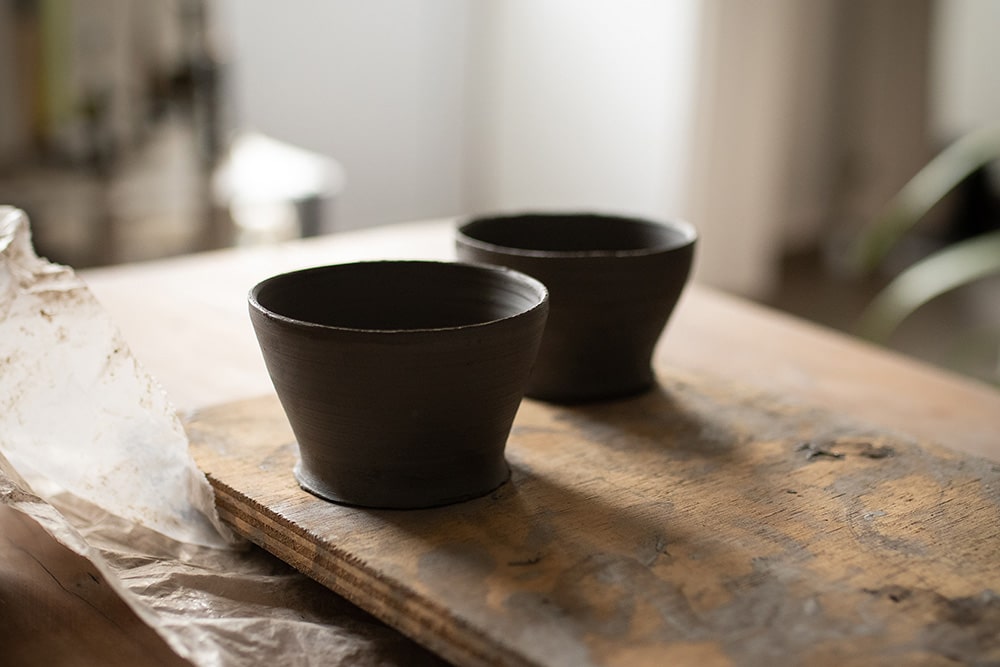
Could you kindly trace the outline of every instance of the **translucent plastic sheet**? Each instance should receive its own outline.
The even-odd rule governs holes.
[[[71,269],[39,259],[32,248],[28,220],[20,210],[0,206],[0,501],[32,518],[60,543],[91,561],[126,603],[181,656],[199,665],[274,664],[374,665],[427,663],[433,659],[401,636],[262,552],[234,538],[216,516],[211,487],[190,456],[184,429],[159,385],[136,361],[111,320]]]

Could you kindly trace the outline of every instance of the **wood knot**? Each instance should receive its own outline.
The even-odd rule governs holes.
[[[796,452],[806,452],[806,459],[810,461],[820,457],[827,457],[840,460],[846,456],[843,453],[835,452],[822,445],[810,441],[806,441],[799,444],[796,448]]]
[[[885,445],[876,445],[871,442],[862,440],[854,440],[842,441],[833,440],[826,442],[805,441],[798,444],[795,450],[797,452],[806,452],[806,459],[810,461],[820,457],[826,457],[838,460],[843,460],[849,455],[872,459],[885,459],[895,455],[895,451],[892,447]]]

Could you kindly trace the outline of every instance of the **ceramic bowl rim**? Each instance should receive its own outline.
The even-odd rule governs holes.
[[[546,306],[549,300],[549,289],[539,280],[525,273],[506,267],[484,263],[440,260],[425,260],[393,259],[389,260],[370,260],[314,266],[276,274],[262,280],[250,289],[248,299],[250,307],[267,319],[305,330],[376,335],[419,335],[480,329],[527,316]],[[354,327],[317,323],[280,314],[259,303],[258,295],[267,285],[301,276],[310,273],[317,273],[341,267],[352,267],[362,265],[391,265],[423,265],[468,267],[482,272],[488,272],[500,275],[509,282],[518,284],[531,290],[532,305],[504,317],[454,326],[390,329]]]
[[[692,223],[680,218],[656,219],[624,214],[592,212],[527,211],[522,213],[487,214],[468,217],[460,221],[455,230],[458,241],[471,247],[502,255],[532,258],[567,259],[620,258],[650,256],[678,251],[696,244],[699,237],[696,229]],[[677,243],[622,250],[538,250],[500,244],[484,241],[468,234],[467,230],[471,225],[486,221],[499,221],[526,217],[551,218],[584,217],[614,219],[663,228],[680,233],[681,237]]]

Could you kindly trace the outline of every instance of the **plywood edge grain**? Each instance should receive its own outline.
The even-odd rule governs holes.
[[[221,518],[252,542],[444,658],[457,664],[475,666],[503,665],[531,667],[537,664],[526,660],[523,655],[499,645],[478,630],[433,601],[418,597],[415,591],[400,582],[387,579],[358,559],[324,540],[317,541],[300,528],[209,473],[208,478],[215,492],[217,508]]]
[[[274,395],[211,408],[188,423],[195,459],[212,481],[222,518],[248,539],[450,661],[473,665],[658,665],[697,649],[699,665],[756,664],[775,651],[802,664],[922,664],[942,656],[994,655],[1000,648],[986,635],[1000,607],[997,603],[1000,465],[863,423],[845,415],[724,382],[672,372],[656,391],[624,401],[569,407],[526,401],[518,415],[509,448],[512,482],[482,501],[424,512],[365,511],[321,501],[298,488],[291,473],[296,457],[294,439]]]

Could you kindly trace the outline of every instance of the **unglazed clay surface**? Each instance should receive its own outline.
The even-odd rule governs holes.
[[[526,394],[532,398],[567,403],[617,398],[648,390],[655,382],[651,367],[652,352],[690,275],[696,239],[695,229],[683,222],[662,223],[632,218],[585,214],[529,214],[472,219],[459,227],[455,240],[459,259],[510,267],[540,279],[551,291],[551,308],[546,331]]]
[[[267,368],[298,443],[300,459],[294,471],[301,486],[326,499],[369,507],[406,508],[440,505],[484,495],[510,477],[503,450],[540,342],[547,314],[547,291],[538,281],[506,269],[450,263],[394,261],[358,263],[315,268],[277,276],[258,284],[250,294],[250,313]]]

